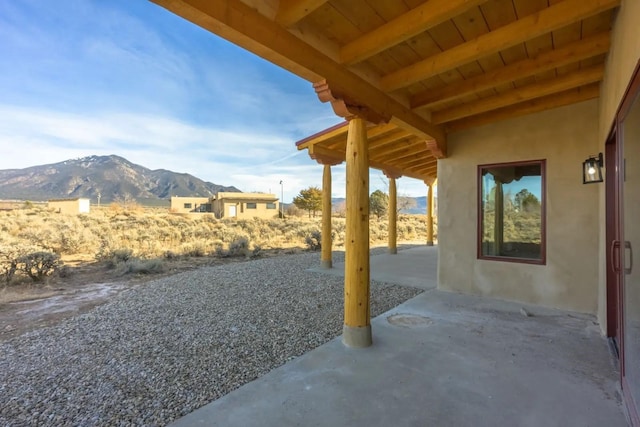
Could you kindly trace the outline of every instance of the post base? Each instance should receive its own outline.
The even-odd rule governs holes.
[[[369,325],[361,327],[352,327],[345,325],[343,327],[343,334],[342,341],[345,346],[353,348],[363,348],[368,347],[372,345],[372,339],[371,326]]]
[[[388,249],[389,253],[390,254],[397,254],[397,248],[390,248]]]
[[[332,267],[332,260],[321,260],[321,268],[327,269],[331,269]]]
[[[433,246],[434,244],[434,242],[432,241],[427,241],[426,245],[429,246]]]

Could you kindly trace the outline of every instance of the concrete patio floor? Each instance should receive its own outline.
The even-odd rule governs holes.
[[[372,320],[374,345],[365,349],[349,349],[342,344],[339,337],[221,398],[176,421],[173,426],[548,426],[627,426],[620,399],[616,364],[593,316],[572,313],[479,297],[443,292],[431,289]],[[372,272],[384,263],[402,262],[422,251],[427,258],[437,257],[437,250],[418,248],[399,252],[397,256],[373,256]],[[414,262],[408,276],[414,280],[427,262]]]

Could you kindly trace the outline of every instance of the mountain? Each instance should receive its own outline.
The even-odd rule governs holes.
[[[0,199],[39,200],[84,197],[96,201],[100,194],[102,203],[109,203],[115,199],[132,198],[139,200],[157,201],[175,196],[209,196],[221,191],[240,192],[236,187],[219,185],[205,181],[185,173],[177,173],[163,169],[153,170],[134,164],[123,158],[115,155],[107,156],[90,156],[58,163],[19,169],[0,170]]]

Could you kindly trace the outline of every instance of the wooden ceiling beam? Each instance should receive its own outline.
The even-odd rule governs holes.
[[[383,147],[377,147],[369,150],[370,155],[379,156],[390,155],[401,151],[408,148],[421,147],[427,148],[423,141],[419,140],[411,140],[409,141],[398,141],[397,143],[389,144]]]
[[[316,157],[330,161],[339,162],[345,161],[346,155],[345,151],[336,151],[328,149],[318,145],[310,145],[308,149],[309,156],[315,160]],[[370,159],[369,163],[370,167],[380,170],[396,170],[403,176],[409,177],[420,180],[424,179],[424,176],[414,171],[404,171],[387,162],[378,161]]]
[[[430,0],[390,21],[374,30],[363,35],[342,47],[340,51],[340,62],[348,64],[352,64],[363,61],[385,50],[403,42],[435,26],[487,1],[488,0]]]
[[[288,27],[292,26],[301,20],[327,2],[327,0],[280,0],[276,14],[275,21],[284,27]]]
[[[376,137],[398,129],[397,126],[391,123],[385,123],[387,124],[383,124],[372,127],[368,129],[367,130],[367,135],[368,139],[371,139]]]
[[[422,167],[416,167],[404,169],[409,173],[411,173],[423,175],[423,176],[428,177],[437,178],[437,166],[426,166]]]
[[[373,140],[368,139],[368,145],[369,149],[379,147],[387,144],[394,143],[410,136],[411,136],[411,133],[402,129],[398,129],[398,130]]]
[[[414,158],[417,156],[431,156],[430,151],[425,147],[427,145],[421,144],[423,148],[413,147],[403,147],[400,151],[393,153],[393,161],[401,161],[410,158]]]
[[[386,75],[380,81],[381,88],[386,92],[400,89],[471,62],[506,49],[610,9],[619,6],[621,0],[565,0],[549,7],[464,43],[409,66]]]
[[[432,160],[425,158],[419,158],[411,160],[407,160],[399,161],[395,158],[391,160],[395,165],[397,165],[402,168],[406,168],[408,169],[413,167],[417,167],[423,165],[426,167],[432,166],[437,164],[437,160]]]
[[[334,93],[343,97],[358,106],[369,109],[389,121],[426,139],[434,139],[445,154],[446,148],[446,136],[443,128],[433,124],[372,84],[289,32],[277,23],[262,15],[239,0],[151,0],[168,10],[284,68],[311,82],[315,83],[325,80]]]
[[[541,53],[533,58],[523,60],[488,72],[475,77],[440,88],[419,93],[411,98],[411,108],[417,108],[424,107],[433,108],[445,102],[488,89],[513,81],[584,60],[608,52],[611,34],[607,31],[569,44],[557,49]]]
[[[599,84],[595,83],[582,87],[573,89],[541,98],[535,99],[490,112],[455,121],[447,124],[447,132],[455,132],[507,119],[535,113],[593,99],[599,97]]]
[[[515,104],[528,100],[542,97],[600,81],[604,73],[604,64],[600,64],[571,73],[563,76],[550,79],[524,86],[493,96],[432,113],[432,120],[436,123],[445,123]]]

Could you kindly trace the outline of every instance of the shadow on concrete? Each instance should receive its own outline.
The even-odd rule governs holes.
[[[572,313],[474,296],[444,292],[431,289],[372,320],[374,345],[364,349],[346,349],[339,337],[270,372],[175,422],[172,426],[363,426],[563,426],[627,426],[618,390],[618,374],[612,357],[593,316]],[[435,287],[435,261],[438,249],[422,247],[403,251],[398,255],[373,256],[372,275],[378,280],[420,287]]]
[[[437,285],[437,259],[438,251],[437,246],[413,245],[406,245],[401,247],[397,254],[382,254],[371,256],[370,275],[371,280],[424,289],[434,289]],[[309,271],[337,276],[344,276],[344,262],[334,264],[334,268],[328,269],[318,267],[310,269]]]

